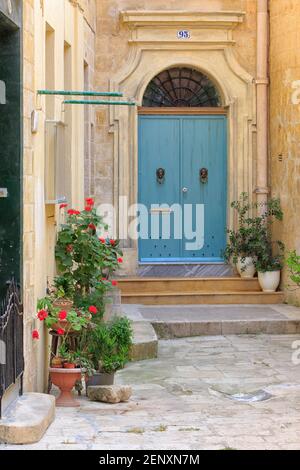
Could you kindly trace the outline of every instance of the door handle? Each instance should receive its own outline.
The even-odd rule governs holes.
[[[188,188],[184,187],[183,186],[182,191],[183,193],[187,193],[188,192]]]

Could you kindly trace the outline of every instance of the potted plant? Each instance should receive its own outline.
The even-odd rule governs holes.
[[[49,295],[38,302],[39,310],[37,314],[38,319],[45,324],[47,328],[60,338],[60,344],[57,355],[51,358],[50,376],[51,382],[60,389],[60,394],[56,401],[57,406],[63,407],[80,406],[74,399],[71,392],[75,384],[81,379],[82,371],[81,367],[82,363],[78,361],[78,354],[75,349],[77,336],[86,331],[91,323],[91,315],[89,311],[80,310],[82,311],[71,310],[68,312],[60,310],[52,304],[55,304]]]
[[[227,230],[228,234],[228,242],[224,254],[225,262],[231,262],[235,265],[240,276],[244,278],[253,278],[256,272],[255,263],[254,263],[256,254],[253,245],[253,238],[255,238],[255,234],[253,230],[252,218],[250,216],[251,211],[254,207],[254,204],[249,203],[249,198],[247,193],[242,193],[239,200],[231,202],[231,208],[235,210],[238,218],[238,228],[235,230]]]
[[[115,281],[111,281],[110,277],[123,260],[118,241],[99,238],[96,229],[107,228],[102,219],[97,215],[92,198],[87,198],[84,211],[68,209],[66,203],[60,206],[61,211],[67,209],[67,217],[58,234],[55,253],[59,275],[54,280],[53,287],[48,289],[48,295],[38,302],[38,317],[54,335],[60,337],[60,344],[57,355],[51,358],[51,366],[50,371],[51,381],[60,388],[61,393],[57,401],[58,406],[77,406],[71,394],[74,384],[80,382],[81,374],[91,375],[93,366],[86,348],[89,344],[87,333],[97,326],[101,320],[103,313],[105,294],[113,288]]]
[[[272,257],[270,251],[270,247],[272,247],[271,234],[271,227],[274,220],[282,220],[283,216],[279,200],[274,198],[271,199],[263,205],[249,202],[249,197],[247,193],[242,193],[238,201],[234,201],[230,206],[236,211],[238,218],[238,228],[235,230],[228,230],[229,236],[229,240],[224,253],[224,257],[227,262],[233,262],[236,266],[239,273],[243,278],[253,278],[258,269],[264,269],[262,265],[268,257],[270,262]],[[260,259],[258,262],[258,255],[260,252]],[[279,248],[281,242],[277,242]]]
[[[256,230],[255,250],[257,255],[255,262],[256,268],[258,272],[258,279],[261,287],[264,292],[276,292],[279,286],[284,257],[284,244],[279,240],[272,240],[272,227],[274,219],[281,221],[283,218],[283,214],[278,199],[271,199],[267,205],[267,210],[263,212],[261,216],[257,217],[255,226]]]
[[[107,323],[100,323],[94,329],[89,332],[90,339],[89,346],[89,353],[91,354],[96,372],[87,380],[87,387],[93,385],[112,385],[114,381],[115,372],[120,369],[124,368],[129,359],[130,350],[132,343],[132,338],[133,334],[130,321],[125,317],[116,317]]]
[[[281,272],[283,265],[282,263],[283,259],[283,255],[280,254],[274,257],[271,252],[269,255],[261,256],[257,258],[256,265],[258,273],[258,277],[259,283],[263,291],[269,293],[276,292],[279,286],[281,277]]]
[[[58,236],[55,250],[58,269],[60,276],[59,286],[65,293],[65,289],[71,292],[75,307],[79,308],[83,308],[91,304],[96,306],[100,314],[104,314],[105,300],[105,296],[107,292],[113,288],[114,282],[110,280],[111,275],[115,272],[123,261],[122,252],[119,247],[119,240],[100,238],[96,231],[108,228],[103,221],[102,217],[98,216],[94,206],[94,201],[91,197],[86,200],[86,207],[82,212],[71,209],[67,210],[67,216],[66,223],[62,225]],[[66,205],[61,205],[64,210]]]

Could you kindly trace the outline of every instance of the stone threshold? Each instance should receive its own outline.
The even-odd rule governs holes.
[[[55,397],[50,395],[35,393],[27,393],[17,399],[9,408],[5,416],[0,421],[0,443],[17,445],[31,444],[39,442],[50,425],[54,421],[55,415]]]

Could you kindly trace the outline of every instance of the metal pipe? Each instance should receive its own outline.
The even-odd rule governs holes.
[[[131,106],[135,106],[136,104],[135,102],[123,101],[125,102],[120,101],[120,102],[109,101],[105,101],[83,100],[66,100],[62,102],[65,104],[70,104],[89,105],[104,105]]]
[[[38,95],[47,95],[72,96],[95,96],[114,97],[123,97],[123,93],[115,92],[104,92],[82,91],[73,91],[53,90],[39,90],[37,91]]]
[[[268,0],[257,0],[257,76],[256,80],[257,94],[257,186],[256,190],[258,203],[263,204],[267,201],[269,191],[268,184],[268,88],[269,84],[268,69],[269,35],[269,23]]]

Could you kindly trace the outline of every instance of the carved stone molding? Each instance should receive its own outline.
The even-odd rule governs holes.
[[[130,30],[130,37],[129,42],[134,43],[159,43],[161,48],[167,43],[174,43],[178,48],[185,47],[185,43],[194,44],[204,44],[214,46],[220,46],[234,44],[232,33],[233,29],[239,24],[243,22],[245,14],[244,12],[233,12],[229,11],[219,12],[212,11],[204,12],[191,11],[187,12],[183,11],[125,11],[121,13],[121,19],[123,24],[127,24]],[[188,31],[188,37],[178,40],[178,30],[184,30]]]
[[[130,27],[129,39],[130,53],[123,68],[111,78],[110,86],[111,90],[123,92],[125,96],[134,99],[140,107],[145,90],[151,80],[163,70],[176,66],[184,66],[197,69],[209,76],[219,90],[222,100],[222,106],[227,109],[228,121],[228,226],[233,227],[234,223],[229,203],[243,191],[253,193],[253,135],[256,119],[256,92],[254,79],[238,62],[234,53],[233,29],[244,20],[244,12],[162,12],[128,11],[121,13],[121,21]],[[137,110],[118,107],[110,107],[110,129],[114,134],[114,199],[116,208],[120,196],[127,196],[130,203],[137,203],[138,173],[138,119]],[[176,32],[180,29],[188,29],[191,34],[190,39],[179,41]],[[124,222],[120,210],[115,229],[116,237]],[[127,248],[135,251],[137,260],[137,244],[131,241]]]

